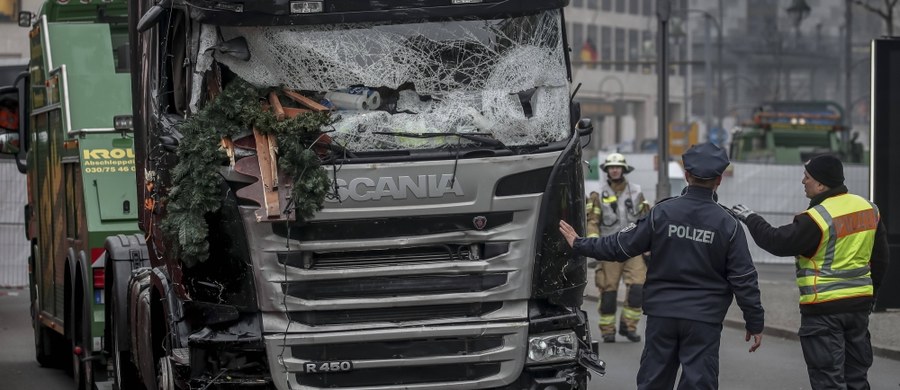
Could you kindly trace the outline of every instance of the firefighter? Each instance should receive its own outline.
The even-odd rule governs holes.
[[[595,283],[600,291],[599,312],[600,316],[599,325],[604,342],[616,342],[616,327],[617,295],[620,279],[624,278],[626,288],[623,307],[619,323],[619,333],[632,342],[638,342],[642,339],[637,333],[637,326],[642,314],[641,306],[643,286],[646,278],[646,266],[642,255],[638,254],[624,263],[601,259],[595,273]],[[616,233],[622,228],[636,221],[645,215],[649,209],[639,185],[628,182],[624,176],[634,170],[622,154],[612,152],[599,167],[607,174],[607,180],[603,183],[599,197],[599,236],[608,236]]]

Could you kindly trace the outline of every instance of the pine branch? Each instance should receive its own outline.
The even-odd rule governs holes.
[[[321,169],[319,157],[310,150],[321,133],[321,128],[331,123],[329,113],[310,113],[279,122],[274,113],[262,110],[261,97],[266,96],[272,91],[258,89],[239,79],[230,83],[220,95],[179,126],[179,131],[184,135],[177,150],[178,162],[172,172],[173,185],[167,200],[166,215],[162,223],[163,230],[175,244],[176,254],[188,268],[208,259],[209,251],[207,215],[218,210],[221,203],[220,186],[223,180],[217,169],[228,159],[218,142],[224,137],[232,137],[247,129],[255,127],[264,133],[274,134],[279,146],[279,164],[293,180],[294,184],[291,196],[298,221],[305,220],[321,209],[329,187],[329,180],[325,171]]]

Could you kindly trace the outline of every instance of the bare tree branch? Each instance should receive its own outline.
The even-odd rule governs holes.
[[[879,8],[874,7],[870,5],[868,1],[858,0],[849,0],[850,3],[855,4],[870,12],[874,13],[878,15],[883,18],[887,19],[888,15],[883,11]],[[897,0],[884,0],[887,1],[892,1],[896,3]]]

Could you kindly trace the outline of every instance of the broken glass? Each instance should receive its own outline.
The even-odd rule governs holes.
[[[561,19],[558,11],[546,11],[535,15],[488,20],[463,20],[393,24],[379,23],[304,26],[220,27],[219,43],[237,38],[246,38],[251,57],[245,61],[232,56],[215,54],[215,58],[238,76],[260,87],[280,86],[296,90],[335,110],[332,138],[351,150],[415,149],[439,147],[460,142],[460,137],[411,138],[394,136],[389,133],[471,133],[488,134],[508,146],[536,145],[565,139],[569,133],[568,83],[562,40]]]

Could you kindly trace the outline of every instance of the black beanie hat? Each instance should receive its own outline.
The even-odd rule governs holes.
[[[820,183],[830,188],[838,187],[844,183],[843,165],[839,159],[830,155],[821,155],[813,158],[805,164],[805,169],[811,177]]]

